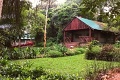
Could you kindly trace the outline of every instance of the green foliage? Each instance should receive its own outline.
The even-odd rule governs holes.
[[[83,78],[81,76],[73,74],[73,75],[68,74],[64,75],[56,73],[57,74],[53,73],[51,73],[49,74],[43,78],[43,79],[47,80],[45,79],[56,80],[82,80]],[[40,79],[41,79],[41,78],[40,77]]]
[[[73,49],[69,49],[66,53],[65,55],[70,56],[75,55],[75,50]]]
[[[63,31],[63,29],[66,25],[67,24],[71,21],[71,19],[75,17],[75,15],[76,17],[78,12],[79,14],[78,10],[79,6],[78,7],[77,3],[73,2],[71,3],[67,3],[56,8],[54,8],[50,11],[52,12],[49,12],[50,20],[50,27],[48,29],[48,34],[51,38],[52,36],[58,38],[56,40],[58,43],[63,41],[63,36],[62,38],[63,34],[62,29]],[[69,15],[70,14],[72,15]]]
[[[61,52],[63,54],[65,54],[67,51],[68,50],[64,45],[60,44],[61,45],[56,46],[57,50]]]
[[[84,48],[75,48],[73,49],[69,49],[65,54],[69,56],[80,54],[82,54],[86,52],[86,49]]]
[[[46,46],[49,47],[54,45],[55,43],[56,45],[56,38],[54,38],[50,37],[47,41]]]
[[[90,45],[99,45],[100,44],[98,40],[93,40]]]
[[[63,54],[65,54],[66,53],[68,49],[62,44],[54,44],[50,46],[49,49],[51,50],[55,50],[61,52]]]
[[[8,60],[4,59],[1,59],[0,62],[0,67],[4,66],[8,64]]]
[[[101,61],[91,60],[87,60],[83,57],[86,55],[83,54],[79,54],[81,55],[71,56],[66,57],[52,58],[45,58],[29,59],[27,61],[30,61],[28,62],[32,63],[31,68],[29,73],[30,75],[29,77],[24,77],[21,76],[17,78],[19,80],[21,77],[21,80],[27,80],[27,79],[30,80],[34,79],[32,72],[33,70],[37,69],[38,71],[39,72],[44,74],[37,77],[36,76],[36,80],[38,79],[39,80],[63,80],[61,79],[66,80],[83,80],[89,77],[93,75],[93,77],[97,77],[96,76],[94,73],[94,72],[98,73],[96,72],[102,69],[110,69],[112,66],[117,67],[118,64],[119,66],[119,62],[115,63],[117,62],[111,62]],[[19,63],[22,67],[22,64],[21,63],[26,61],[26,60],[16,60],[18,61],[12,61],[12,63]],[[45,75],[44,72],[39,71],[39,65],[40,66],[41,66],[45,72]],[[90,78],[93,80],[95,79]],[[25,66],[24,68],[26,68]],[[38,68],[36,68],[37,66]],[[28,67],[27,69],[29,69]],[[35,72],[37,72],[36,70]],[[89,74],[90,76],[88,76]],[[110,64],[111,63],[113,64]]]
[[[112,61],[113,59],[114,47],[113,45],[107,44],[103,46],[102,49],[101,53],[98,58],[101,60],[103,60]]]
[[[94,40],[91,42],[90,43],[88,46],[88,50],[87,50],[85,55],[86,59],[93,59],[97,58],[97,57],[101,52],[102,49],[101,48],[99,45],[99,41],[95,40]]]
[[[32,70],[31,71],[31,75],[32,79],[35,79],[41,76],[46,75],[46,73],[43,69],[42,67],[38,67]]]
[[[95,59],[99,60],[112,61],[119,61],[120,60],[120,56],[119,55],[120,49],[119,48],[115,48],[113,45],[109,44],[105,44],[105,45],[101,47],[96,45],[97,46],[93,46],[89,47],[87,51],[85,56],[87,60],[88,59]],[[117,46],[116,43],[115,45]]]
[[[116,48],[115,47],[114,52],[112,55],[113,55],[113,59],[111,60],[116,61],[120,61],[120,48]]]
[[[118,48],[120,48],[120,41],[116,41],[114,46]]]
[[[79,52],[78,54],[82,54],[86,52],[86,48],[75,48],[75,51],[78,51]],[[80,52],[79,52],[80,51]]]
[[[85,80],[101,80],[104,78],[102,76],[111,74],[110,75],[112,74],[108,72],[111,71],[109,70],[116,68],[120,69],[118,68],[120,67],[118,63],[118,65],[114,65],[116,64],[109,62],[111,63],[105,64],[107,63],[100,63],[96,61],[93,61],[95,62],[91,65],[90,66],[92,67],[87,68],[89,67],[86,67]]]
[[[87,50],[85,55],[86,59],[93,59],[97,58],[97,56],[101,53],[102,49],[101,47],[96,45],[97,46],[93,46],[91,47]]]
[[[51,50],[47,52],[47,55],[51,57],[60,57],[64,55],[60,52],[56,50]]]
[[[28,62],[24,62],[23,64],[15,63],[8,63],[7,61],[7,64],[1,65],[2,64],[6,61],[2,60],[0,62],[0,74],[1,76],[0,77],[4,79],[4,77],[10,79],[21,79],[19,80],[23,79],[21,80],[26,79],[24,80],[29,79],[30,80],[30,79],[34,80],[32,79],[36,79],[41,76],[46,75],[45,69],[44,71],[42,67],[37,67],[33,69],[31,69],[32,64],[31,64]]]
[[[92,47],[91,51],[92,53],[96,53],[96,54],[100,53],[102,49],[101,48],[100,46],[96,46]]]
[[[32,58],[36,58],[36,56],[37,52],[32,48],[28,47],[24,48],[15,48],[11,49],[7,48],[3,48],[2,52],[0,57],[7,59],[25,59]]]
[[[33,9],[32,8],[28,10],[27,20],[28,22],[27,21],[28,27],[25,28],[30,31],[31,35],[35,37],[35,41],[36,45],[38,45],[42,46],[43,45],[39,45],[42,44],[43,41],[44,31],[45,17],[45,15],[44,15],[42,10],[37,7]],[[39,43],[39,44],[38,44],[38,43]]]
[[[36,42],[35,45],[35,47],[43,47],[44,45],[44,43],[42,42]]]
[[[0,37],[1,35],[0,40],[0,48],[1,46],[4,47],[11,47],[11,42],[16,39],[18,39],[16,38],[22,36],[24,30],[24,26],[26,26],[25,15],[27,13],[22,13],[24,12],[30,7],[30,3],[25,1],[18,0],[16,1],[12,0],[6,1],[7,0],[3,1],[2,15],[1,16],[0,25],[2,25],[6,28],[0,28]]]
[[[65,80],[66,78],[64,75],[51,73],[47,75],[42,79],[47,80],[45,79],[54,80]],[[41,78],[40,77],[40,79],[41,79]]]

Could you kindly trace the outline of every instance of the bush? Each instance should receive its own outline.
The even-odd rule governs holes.
[[[98,55],[100,54],[102,49],[101,48],[100,46],[92,46],[91,48],[87,50],[85,55],[86,59],[97,59]]]
[[[64,55],[60,52],[56,50],[51,50],[47,52],[47,55],[50,57],[60,57]]]
[[[12,49],[7,48],[3,48],[2,52],[0,57],[7,59],[25,59],[32,58],[36,58],[36,54],[37,54],[33,48],[27,47],[25,48],[10,48]]]
[[[75,54],[81,54],[85,53],[86,49],[84,48],[75,48]]]
[[[87,51],[86,52],[86,56],[85,54],[86,59],[95,59],[99,60],[112,61],[120,61],[120,55],[119,57],[120,51],[120,49],[118,48],[114,48],[114,46],[110,44],[104,44],[106,45],[102,46],[102,49],[100,46],[94,45],[90,46],[92,45],[89,46]]]
[[[63,53],[61,54],[65,54],[66,53],[68,49],[64,46],[62,45],[63,44],[59,45],[57,50],[61,52]]]
[[[44,71],[42,67],[38,67],[34,69],[31,69],[32,64],[28,63],[30,62],[25,62],[22,64],[14,63],[10,63],[6,62],[8,63],[4,65],[1,65],[2,64],[6,61],[2,60],[1,62],[0,60],[0,76],[1,74],[0,78],[6,79],[7,78],[9,79],[7,80],[11,79],[9,80],[13,79],[11,80],[17,80],[15,79],[19,80],[17,79],[21,80],[25,80],[29,78],[29,80],[33,80],[37,79],[37,78],[42,76],[45,75],[46,75],[45,69]]]
[[[111,63],[103,63],[99,62],[101,63],[97,62],[96,63],[96,59],[95,62],[91,65],[90,66],[92,67],[86,67],[85,76],[85,80],[107,80],[111,79],[111,77],[114,77],[112,76],[115,72],[116,73],[115,69],[118,69],[117,73],[118,72],[119,73],[119,69],[120,65],[119,67],[120,64],[116,64],[115,66],[115,64],[110,62]],[[114,69],[113,71],[111,70]],[[115,80],[113,78],[112,79]],[[106,76],[106,77],[105,78],[105,76]]]
[[[32,80],[40,77],[44,75],[46,75],[46,73],[43,69],[42,67],[38,67],[32,70],[31,71],[31,76]]]
[[[74,53],[77,54],[82,54],[81,49],[79,48],[75,48]]]
[[[66,51],[68,52],[64,53],[69,56],[76,55],[77,54],[81,54],[85,52],[87,50],[83,48],[73,48],[75,49],[70,49]]]
[[[102,50],[99,56],[98,55],[98,59],[102,60],[111,61],[112,61],[114,57],[113,56],[114,50],[114,46],[110,44],[107,44],[103,46],[102,49]]]
[[[35,47],[43,47],[44,46],[43,42],[38,42],[40,43],[35,43]]]
[[[63,55],[66,53],[68,49],[64,46],[61,44],[55,44],[52,46],[50,46],[48,51],[46,52],[48,53],[49,50],[53,50],[61,52]]]
[[[120,48],[115,48],[113,55],[113,61],[120,61]]]
[[[75,55],[75,50],[73,49],[69,49],[65,54],[65,55],[70,56]]]
[[[94,40],[89,44],[92,45],[99,45],[100,44],[98,40]]]
[[[114,46],[117,48],[120,48],[120,41],[116,41]]]
[[[79,48],[79,51],[81,51],[81,53],[85,53],[86,52],[86,48]]]

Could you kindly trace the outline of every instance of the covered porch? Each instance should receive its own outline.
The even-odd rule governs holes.
[[[64,43],[66,47],[74,46],[72,47],[80,46],[81,44],[85,44],[92,41],[94,38],[92,36],[92,32],[91,31],[93,30],[89,29],[85,29],[81,30],[76,30],[64,31]]]

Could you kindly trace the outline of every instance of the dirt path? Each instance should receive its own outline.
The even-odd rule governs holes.
[[[111,79],[110,77],[108,80],[120,80],[120,73],[114,73]]]
[[[99,74],[98,78],[99,77],[98,79],[101,80],[120,80],[120,68],[116,68],[112,69],[106,72],[107,73],[99,73]],[[100,77],[101,74],[103,75],[101,76]]]

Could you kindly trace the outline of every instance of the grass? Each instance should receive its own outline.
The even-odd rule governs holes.
[[[105,65],[109,65],[110,62],[111,64],[111,62],[102,61],[88,60],[87,60],[84,58],[85,54],[78,54],[80,55],[70,56],[65,57],[51,58],[40,58],[34,59],[20,60],[14,61],[20,63],[27,61],[32,62],[30,63],[34,63],[33,64],[32,68],[38,67],[40,66],[47,70],[48,71],[52,71],[53,73],[68,74],[74,74],[81,73],[85,72],[88,68],[91,68],[91,66],[93,67],[92,65],[96,63],[98,67],[99,64],[100,66]],[[120,63],[116,62],[112,62],[112,64],[112,65],[116,65]]]

